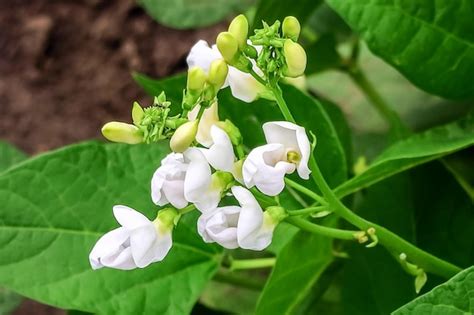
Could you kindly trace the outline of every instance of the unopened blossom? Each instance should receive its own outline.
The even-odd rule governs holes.
[[[265,87],[249,74],[241,71],[231,66],[229,66],[226,83],[221,87],[224,88],[229,86],[234,97],[245,102],[251,102],[258,98],[261,94],[265,92]],[[203,40],[199,40],[192,48],[187,58],[188,67],[191,68],[195,66],[201,67],[204,71],[208,72],[212,61],[223,58],[216,46],[216,45],[209,46],[207,42]],[[255,64],[254,69],[257,73],[262,73]]]
[[[243,177],[245,185],[249,188],[256,186],[262,192],[270,196],[275,196],[282,192],[285,186],[284,179],[285,175],[293,173],[296,169],[300,177],[308,180],[310,172],[308,164],[310,153],[310,143],[304,128],[289,122],[283,121],[281,122],[269,122],[264,124],[263,128],[268,144],[253,149],[247,157],[243,165]]]
[[[219,121],[218,110],[218,103],[214,102],[210,107],[205,109],[199,121],[196,137],[196,141],[203,146],[208,147],[212,145],[213,141],[210,132],[211,126]],[[192,121],[196,120],[200,109],[200,105],[198,105],[193,108],[193,110],[188,113],[188,120]]]
[[[129,207],[118,205],[113,208],[114,215],[121,227],[108,232],[99,239],[92,250],[89,257],[92,268],[97,269],[104,267],[126,270],[137,268],[144,268],[152,263],[163,260],[169,251],[172,245],[172,226],[169,221],[157,219],[153,222],[149,220],[142,214]]]
[[[170,153],[161,161],[161,165],[155,172],[152,178],[151,185],[151,194],[153,202],[159,206],[163,206],[169,203],[179,209],[186,207],[188,203],[184,195],[184,183],[186,172],[189,164],[185,163],[183,154],[179,153]]]
[[[257,201],[250,191],[240,186],[235,186],[231,189],[233,194],[239,203],[239,206],[230,206],[217,208],[214,211],[202,214],[198,221],[198,231],[205,241],[210,243],[215,242],[226,248],[232,249],[237,247],[254,250],[264,250],[271,242],[274,229],[278,222],[271,217],[266,211],[265,214]]]

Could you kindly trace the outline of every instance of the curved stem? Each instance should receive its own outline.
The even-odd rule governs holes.
[[[302,218],[292,217],[286,217],[285,221],[301,229],[312,233],[334,238],[346,240],[355,240],[357,235],[360,231],[343,230],[324,226],[312,223]]]
[[[249,73],[260,83],[265,86],[267,85],[267,82],[259,75],[252,69],[251,69]]]
[[[326,200],[321,196],[311,190],[296,182],[290,179],[285,177],[285,183],[289,186],[298,191],[304,194],[322,204],[325,205],[327,204]]]
[[[183,215],[192,211],[196,209],[194,204],[191,204],[186,207],[178,210],[178,213],[181,215]]]
[[[231,260],[230,269],[231,270],[255,269],[262,268],[267,268],[275,266],[276,258],[260,258],[258,259],[247,259],[237,260],[235,259]]]
[[[287,213],[291,216],[295,216],[311,214],[318,212],[324,211],[328,209],[327,206],[316,206],[314,207],[309,207],[301,209],[295,210],[287,210]]]

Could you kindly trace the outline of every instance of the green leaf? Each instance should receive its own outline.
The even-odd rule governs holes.
[[[22,152],[10,144],[5,142],[0,141],[0,173],[12,166],[26,159],[26,155]]]
[[[264,21],[271,25],[277,20],[282,21],[287,16],[295,16],[299,20],[302,27],[311,14],[317,7],[321,4],[322,0],[296,0],[291,2],[275,0],[260,0],[258,4],[253,24],[253,28],[262,28],[262,21]]]
[[[361,35],[372,51],[396,68],[417,86],[431,93],[450,98],[468,98],[474,96],[474,87],[470,81],[474,68],[474,18],[474,7],[471,1],[454,1],[406,0],[402,1],[388,0],[328,0],[328,4],[343,17],[350,26]]]
[[[394,144],[387,149],[369,166],[367,170],[359,175],[354,177],[337,188],[336,192],[338,196],[342,197],[368,186],[390,176],[421,164],[444,156],[470,146],[474,144],[474,114],[470,114],[465,118],[449,124],[433,128],[405,139]]]
[[[468,148],[468,149],[461,151],[446,157],[442,159],[443,163],[452,174],[455,178],[459,184],[465,191],[470,198],[474,201],[474,163],[472,157],[474,156],[474,152],[473,148]]]
[[[301,231],[282,249],[279,255],[275,266],[258,302],[255,314],[293,314],[303,300],[310,291],[312,286],[317,280],[332,260],[331,247],[331,241],[327,238]]]
[[[139,2],[151,17],[163,25],[179,29],[197,28],[212,25],[224,19],[243,6],[240,1],[234,0],[184,0],[178,1],[156,0],[139,0]],[[249,1],[246,1],[244,7],[246,7]]]
[[[306,75],[309,75],[331,69],[340,67],[342,64],[342,59],[336,49],[336,40],[333,34],[325,34],[320,37],[314,42],[310,45],[305,48],[307,56],[307,66],[305,72]]]
[[[156,216],[157,209],[150,200],[150,181],[153,173],[167,150],[164,145],[105,145],[93,142],[73,146],[42,155],[7,171],[0,176],[0,198],[3,202],[0,214],[0,284],[33,299],[62,308],[105,314],[134,314],[145,313],[168,314],[188,314],[206,283],[217,269],[220,255],[216,247],[207,245],[201,241],[196,232],[196,214],[186,215],[180,222],[173,234],[173,248],[163,262],[153,264],[147,268],[130,271],[108,269],[92,270],[89,264],[88,255],[95,242],[106,232],[118,226],[112,215],[112,205],[124,204],[141,211],[150,219]]]
[[[393,315],[424,314],[462,315],[465,315],[474,313],[474,267],[467,268],[443,284],[435,288],[431,291],[419,297],[392,313]]]

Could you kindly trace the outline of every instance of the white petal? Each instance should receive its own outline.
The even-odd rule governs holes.
[[[241,248],[255,250],[261,250],[265,248],[270,244],[272,235],[267,233],[267,231],[263,230],[264,218],[263,212],[259,204],[250,191],[242,187],[234,186],[232,188],[232,192],[241,206],[240,216],[238,222],[237,231],[238,243]]]
[[[123,245],[129,238],[130,232],[125,228],[121,227],[108,232],[99,239],[92,250],[89,256],[90,263],[93,269],[98,269],[104,267],[109,267],[126,270],[137,268],[132,258],[130,250]]]
[[[173,206],[178,209],[182,209],[188,205],[188,203],[184,196],[184,180],[177,180],[165,182],[162,189],[163,195],[169,202]],[[165,204],[156,203],[159,205],[163,205]]]
[[[213,143],[209,149],[203,149],[202,151],[210,165],[215,169],[230,172],[232,172],[234,168],[234,163],[235,157],[233,147],[231,142],[226,132],[215,125],[211,127],[211,132],[210,132]]]
[[[198,210],[202,212],[202,213],[211,211],[217,207],[221,199],[221,192],[222,192],[220,187],[213,187],[211,184],[197,199],[194,203],[194,204]]]
[[[172,233],[171,229],[166,231],[158,232],[158,236],[155,241],[151,249],[152,254],[153,252],[153,257],[152,262],[155,262],[162,261],[166,256],[170,250],[172,246]]]
[[[128,230],[132,230],[150,224],[150,220],[145,216],[139,212],[129,207],[121,205],[117,205],[113,207],[113,212],[115,217],[119,224],[128,229]]]
[[[186,158],[190,161],[186,174],[184,184],[184,193],[186,200],[193,203],[201,199],[208,189],[211,183],[211,170],[209,165],[204,155],[199,149],[195,148],[191,148],[186,150],[184,154]]]
[[[202,145],[206,147],[210,147],[213,143],[211,135],[211,128],[215,123],[219,121],[218,110],[218,103],[214,102],[209,108],[205,109],[199,122],[198,126],[198,130],[196,136],[196,140]],[[190,117],[191,111],[188,115],[188,119]],[[199,105],[194,108],[200,107]],[[196,115],[197,117],[197,112]]]
[[[217,49],[213,49],[209,46],[207,42],[203,40],[199,40],[191,49],[188,55],[186,60],[189,68],[196,66],[200,67],[207,73],[208,73],[210,66],[213,61],[217,59],[221,59],[222,57]]]
[[[262,93],[265,89],[265,87],[249,74],[241,71],[233,67],[229,67],[228,77],[228,81],[232,94],[234,97],[243,101],[249,103],[257,99],[260,93]]]
[[[295,169],[295,165],[284,161],[286,152],[283,144],[273,143],[254,148],[247,157],[243,165],[243,176],[245,185],[249,188],[255,186],[262,192],[267,195],[272,196],[278,195],[285,188],[284,178],[285,174],[291,174]]]
[[[168,204],[170,201],[176,208],[181,208],[186,206],[184,195],[182,192],[179,196],[179,192],[184,190],[184,187],[179,187],[179,185],[184,186],[184,179],[187,166],[184,162],[184,156],[180,153],[170,153],[162,160],[161,165],[155,172],[152,178],[151,185],[151,195],[154,203],[161,206]],[[164,190],[166,186],[170,186],[177,190],[174,193],[167,197]],[[170,196],[172,200],[168,200]]]
[[[216,242],[222,246],[229,249],[233,249],[238,247],[237,236],[237,225],[240,208],[236,206],[229,206],[218,208],[214,211],[202,214],[198,220],[198,232],[203,237],[204,241],[209,243]]]
[[[284,121],[278,121],[274,122],[266,122],[263,126],[265,137],[268,143],[279,143],[283,145],[287,151],[294,150],[300,154],[301,158],[297,166],[297,170],[300,177],[304,179],[308,179],[311,172],[308,166],[308,163],[311,151],[311,145],[304,128],[292,123]]]

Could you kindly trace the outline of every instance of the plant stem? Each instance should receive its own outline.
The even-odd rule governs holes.
[[[310,167],[314,181],[318,185],[333,211],[352,224],[362,230],[366,231],[370,228],[374,228],[380,243],[385,246],[388,250],[397,254],[405,253],[408,258],[426,271],[448,278],[462,270],[460,268],[450,263],[436,257],[420,249],[383,227],[361,218],[345,206],[337,197],[326,182],[313,156],[310,159]]]
[[[312,223],[302,218],[292,217],[286,217],[285,221],[301,229],[312,233],[334,238],[346,240],[354,240],[356,239],[355,235],[361,231],[343,230],[324,226]]]
[[[218,271],[214,276],[213,280],[218,282],[231,284],[246,288],[251,290],[255,290],[258,291],[262,289],[264,285],[260,282],[256,281],[252,278],[245,277],[231,273],[228,272]]]
[[[259,259],[252,259],[234,260],[236,259],[231,260],[230,269],[231,270],[233,271],[236,270],[250,269],[267,268],[275,266],[276,258],[261,258]]]
[[[326,205],[327,203],[322,196],[320,196],[316,193],[300,184],[290,179],[286,178],[285,177],[285,182],[287,185],[300,192],[315,200],[321,204]]]
[[[184,208],[178,210],[179,214],[182,215],[183,215],[192,211],[196,209],[194,204],[191,204],[189,205]]]
[[[265,86],[267,85],[267,82],[259,75],[252,69],[251,69],[249,73],[260,83]]]
[[[303,209],[293,210],[287,210],[287,213],[291,216],[295,216],[311,214],[317,212],[319,212],[324,211],[328,209],[327,206],[317,206],[313,207],[308,207]]]
[[[277,82],[273,83],[270,82],[270,88],[274,95],[277,103],[281,112],[286,120],[292,122],[292,123],[296,123],[296,122],[287,105],[283,97],[281,89],[278,84]]]
[[[405,126],[396,112],[392,110],[382,97],[376,90],[367,78],[363,71],[357,66],[354,66],[346,70],[346,72],[357,86],[361,89],[366,96],[382,117],[384,119],[387,121],[396,138],[399,139],[403,138],[408,132],[407,126]]]

